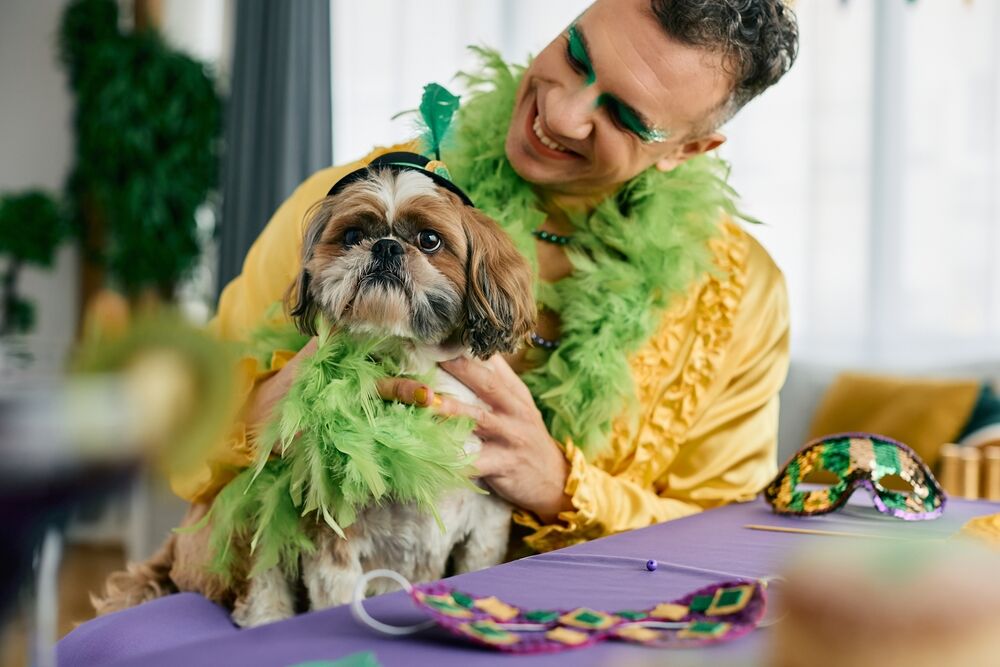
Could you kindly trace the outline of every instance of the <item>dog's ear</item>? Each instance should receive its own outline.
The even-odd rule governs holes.
[[[316,322],[319,311],[311,290],[311,277],[308,266],[313,254],[314,248],[331,217],[331,207],[327,198],[311,208],[308,214],[309,222],[304,235],[301,254],[302,264],[299,276],[289,288],[285,297],[286,308],[289,316],[301,333],[311,336],[317,335]]]
[[[515,351],[526,339],[533,327],[537,313],[534,300],[531,270],[529,264],[495,222],[476,209],[466,206],[463,212],[468,248],[466,271],[466,327],[463,340],[475,356],[486,359],[496,353]]]

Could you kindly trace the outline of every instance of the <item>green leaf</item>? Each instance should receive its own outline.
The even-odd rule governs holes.
[[[0,334],[15,334],[28,333],[33,329],[35,322],[35,311],[34,304],[28,301],[15,296],[9,301],[4,317],[3,327]]]
[[[59,202],[47,193],[33,190],[0,196],[0,254],[4,254],[19,262],[51,267],[57,249],[70,235],[72,230]]]

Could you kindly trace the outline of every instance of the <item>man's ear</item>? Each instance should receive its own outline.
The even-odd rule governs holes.
[[[670,171],[686,161],[697,156],[716,149],[726,141],[726,137],[722,133],[714,132],[681,144],[674,152],[656,162],[657,169],[664,172]]]

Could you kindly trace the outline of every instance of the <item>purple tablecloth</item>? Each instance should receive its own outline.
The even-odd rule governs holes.
[[[889,532],[893,534],[951,534],[972,516],[1000,511],[1000,504],[951,501],[943,518],[932,522],[901,522],[858,507],[827,517],[787,518],[774,515],[762,501],[725,508],[455,577],[451,580],[458,589],[482,595],[493,594],[512,604],[533,608],[570,608],[582,606],[608,610],[651,607],[721,578],[672,568],[671,563],[724,571],[733,575],[752,577],[780,572],[790,552],[804,544],[841,538],[748,530],[746,524],[815,528],[845,532]],[[665,657],[653,649],[608,642],[595,647],[554,654],[513,657],[477,648],[434,632],[401,639],[388,638],[356,624],[346,606],[307,614],[279,623],[243,631],[232,626],[225,611],[195,594],[178,594],[85,623],[64,638],[58,646],[59,667],[157,667],[239,665],[245,667],[283,667],[311,660],[336,659],[361,651],[372,651],[384,667],[426,665],[480,665],[517,662],[518,667],[540,665],[582,665],[659,664]],[[670,653],[670,664],[746,665],[755,662],[766,649],[768,629],[758,629],[754,634],[726,645]],[[394,593],[369,600],[365,606],[375,617],[388,623],[407,624],[423,620],[404,593]],[[654,572],[646,571],[645,562],[655,558],[661,566]]]

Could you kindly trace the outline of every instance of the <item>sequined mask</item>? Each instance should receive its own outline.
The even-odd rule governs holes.
[[[784,514],[807,515],[823,514],[840,509],[857,488],[866,488],[879,512],[906,520],[922,520],[938,518],[944,510],[945,494],[927,466],[910,447],[887,437],[865,433],[843,433],[822,437],[807,444],[791,459],[765,491],[766,498],[776,513]],[[837,476],[838,482],[826,488],[809,490],[797,488],[810,472],[825,470]],[[902,490],[887,488],[881,482],[889,476],[898,477],[908,489]]]

